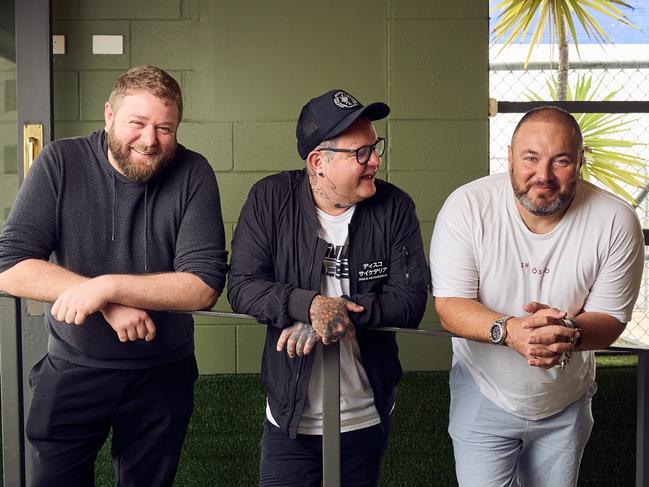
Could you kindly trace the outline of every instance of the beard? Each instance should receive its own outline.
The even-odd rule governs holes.
[[[535,179],[525,187],[520,186],[516,181],[514,175],[513,170],[510,170],[510,177],[514,193],[521,206],[530,213],[540,217],[553,215],[561,212],[569,206],[576,192],[576,186],[577,182],[575,179],[565,190],[561,190],[556,184],[550,183],[543,183],[544,186],[549,187],[558,191],[552,199],[541,198],[537,198],[537,202],[532,201],[527,195],[530,189],[539,184]]]
[[[167,150],[140,145],[132,145],[123,144],[115,135],[113,127],[107,133],[107,144],[109,150],[121,172],[130,180],[134,182],[147,182],[167,168],[174,159],[176,151],[176,143],[171,149]],[[144,153],[155,153],[155,156],[150,158],[146,163],[135,163],[131,157],[131,149]]]

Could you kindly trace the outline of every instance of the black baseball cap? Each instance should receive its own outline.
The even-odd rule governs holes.
[[[365,116],[370,120],[377,120],[385,118],[390,112],[389,106],[381,102],[374,102],[364,107],[355,97],[343,90],[334,89],[309,101],[302,109],[296,126],[297,148],[298,152],[302,159],[306,159],[309,153],[323,141],[334,137],[342,133],[355,121],[361,116]]]

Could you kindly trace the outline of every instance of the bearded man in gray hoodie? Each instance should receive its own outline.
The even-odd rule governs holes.
[[[10,294],[46,302],[45,320],[49,331],[48,354],[31,371],[32,402],[26,427],[30,448],[32,486],[94,486],[94,461],[111,428],[113,464],[118,485],[172,486],[193,403],[193,386],[198,374],[194,353],[192,317],[172,311],[210,309],[223,289],[227,267],[219,194],[214,172],[204,157],[177,144],[176,132],[182,116],[182,96],[177,82],[165,72],[153,66],[137,66],[119,77],[105,107],[105,129],[84,137],[59,140],[47,145],[36,159],[23,184],[0,237],[0,289]]]

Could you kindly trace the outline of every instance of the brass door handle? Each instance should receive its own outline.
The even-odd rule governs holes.
[[[43,124],[24,124],[23,130],[24,146],[24,152],[23,163],[24,171],[23,175],[25,178],[33,162],[43,148]],[[28,299],[25,300],[26,314],[29,316],[41,316],[44,314],[43,303]]]
[[[25,124],[24,127],[24,159],[23,157],[24,172],[23,176],[26,176],[33,162],[43,148],[43,124]]]

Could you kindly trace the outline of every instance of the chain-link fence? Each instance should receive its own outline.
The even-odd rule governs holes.
[[[608,66],[602,63],[578,70],[571,70],[569,74],[569,86],[575,86],[579,76],[591,76],[591,92],[595,94],[589,98],[593,101],[601,100],[615,90],[614,101],[636,101],[649,99],[649,61],[621,66],[614,63]],[[490,74],[490,97],[502,101],[530,101],[538,95],[543,100],[551,99],[548,85],[552,85],[556,71],[549,69],[533,69],[523,70],[512,66],[492,64]],[[497,114],[490,121],[490,170],[492,174],[507,170],[507,150],[513,130],[522,114]],[[632,320],[621,337],[620,342],[649,344],[649,260],[646,258],[642,285]],[[619,150],[649,161],[649,114],[631,113],[623,117],[630,122],[623,133],[616,134],[615,138],[638,142],[636,146]],[[649,228],[649,196],[644,197],[645,193],[637,188],[625,187],[636,198],[641,199],[637,212],[644,228]],[[649,175],[649,168],[645,167],[641,171]],[[639,168],[629,168],[636,173]]]

